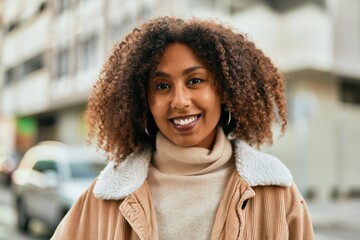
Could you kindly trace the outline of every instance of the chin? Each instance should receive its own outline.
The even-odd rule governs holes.
[[[171,141],[176,145],[180,147],[191,147],[195,146],[199,144],[197,141],[192,141],[188,139],[186,140],[175,140],[174,138],[174,142],[172,139]]]

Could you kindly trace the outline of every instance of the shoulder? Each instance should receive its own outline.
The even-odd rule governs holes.
[[[94,180],[92,184],[88,188],[77,200],[72,206],[60,223],[56,229],[51,239],[88,239],[93,238],[99,234],[98,230],[102,228],[98,227],[110,220],[109,217],[116,213],[119,206],[120,202],[116,201],[105,201],[101,199],[97,199],[93,194],[93,190],[96,185],[97,180]],[[99,226],[96,228],[90,228],[86,226]]]
[[[91,216],[94,217],[93,214],[97,212],[100,208],[102,212],[106,212],[108,208],[109,209],[115,207],[115,209],[121,204],[122,200],[110,200],[97,198],[93,193],[98,181],[97,177],[91,184],[85,192],[78,198],[69,211],[70,215],[77,216],[81,215],[86,216],[90,219]]]
[[[282,207],[285,213],[295,212],[301,209],[306,208],[306,203],[303,197],[299,191],[295,183],[291,183],[293,184],[289,187],[283,187],[271,185],[267,186],[259,186],[253,187],[255,194],[256,199],[257,197],[257,202],[263,202],[263,204],[268,204],[277,205]]]
[[[236,168],[240,176],[252,187],[257,186],[265,186],[272,185],[286,187],[291,187],[293,180],[292,175],[289,169],[278,159],[276,157],[266,153],[258,151],[250,146],[245,142],[240,140],[235,140],[233,143],[235,162],[236,160]]]
[[[93,207],[95,201],[97,200],[93,194],[93,191],[97,181],[97,179],[95,179],[89,186],[80,196],[73,205],[71,209],[73,211],[77,209],[82,209],[86,208],[90,205],[92,205]]]
[[[303,198],[297,187],[295,183],[292,183],[291,186],[287,187],[280,186],[276,185],[268,185],[260,186],[260,185],[253,187],[252,188],[256,194],[257,198],[258,197],[265,195],[268,197],[280,198],[286,201],[292,202],[293,201],[301,201],[304,199]]]

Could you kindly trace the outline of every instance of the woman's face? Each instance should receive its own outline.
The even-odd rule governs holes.
[[[159,129],[170,141],[179,146],[185,147],[194,146],[208,148],[212,148],[216,132],[216,127],[220,118],[221,110],[221,100],[216,88],[212,74],[196,57],[191,49],[184,44],[174,43],[167,46],[153,78],[149,80],[148,93],[148,101],[151,113]]]

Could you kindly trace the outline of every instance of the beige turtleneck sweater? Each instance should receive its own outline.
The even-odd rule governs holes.
[[[223,132],[222,128],[218,127],[213,150],[196,147],[183,148],[175,145],[159,132],[156,139],[156,146],[157,150],[154,154],[152,163],[150,167],[148,178],[150,189],[154,203],[159,234],[159,239],[169,239],[173,240],[182,239],[209,239],[218,205],[227,181],[235,167],[234,161],[230,161],[232,154],[232,149],[231,144]]]

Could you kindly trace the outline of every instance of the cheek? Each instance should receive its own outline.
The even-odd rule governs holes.
[[[156,120],[161,113],[164,112],[163,105],[162,101],[159,100],[152,96],[148,98],[148,103],[149,109],[151,113],[155,120]]]
[[[204,102],[208,103],[209,109],[215,114],[220,113],[221,111],[221,101],[220,96],[216,93],[218,92],[211,92],[211,93],[203,95],[204,97]]]
[[[212,103],[212,110],[214,121],[218,122],[220,120],[221,112],[221,101],[220,97],[216,94],[216,96],[214,96]]]
[[[217,103],[221,101],[220,99],[220,95],[219,95],[217,90],[215,86],[214,85],[210,85],[212,86],[209,86],[200,93],[200,95],[203,99],[204,100],[208,101],[210,103]]]

